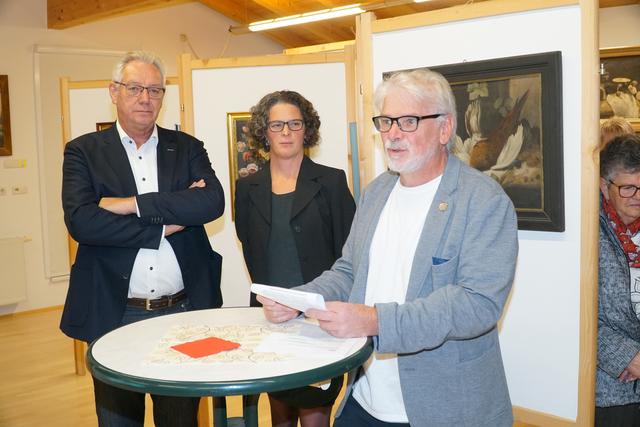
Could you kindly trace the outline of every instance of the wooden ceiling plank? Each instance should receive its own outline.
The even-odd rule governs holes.
[[[132,14],[154,9],[190,2],[194,0],[47,0],[47,8],[48,28],[53,29],[63,29],[103,19]]]
[[[600,0],[599,3],[599,7],[602,8],[614,7],[625,6],[629,5],[640,4],[640,0]]]

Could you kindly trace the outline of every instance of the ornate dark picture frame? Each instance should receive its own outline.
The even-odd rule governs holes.
[[[9,92],[8,79],[8,75],[0,75],[0,156],[12,156],[11,130],[10,113]]]
[[[512,200],[518,214],[518,226],[519,230],[552,231],[565,231],[563,159],[562,82],[561,52],[549,52],[433,67],[427,67],[444,75],[451,84],[457,104],[458,125],[457,140],[451,151],[464,161],[499,182]]]

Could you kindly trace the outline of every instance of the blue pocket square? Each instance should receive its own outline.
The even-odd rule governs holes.
[[[432,264],[435,265],[440,265],[445,263],[450,260],[447,259],[435,257],[432,257]]]

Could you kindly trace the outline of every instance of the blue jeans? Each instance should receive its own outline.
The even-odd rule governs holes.
[[[407,423],[390,423],[379,420],[371,415],[350,395],[339,417],[336,418],[332,427],[408,427],[411,425]]]
[[[94,389],[97,415],[99,427],[143,427],[145,411],[145,394],[118,388],[94,379]],[[157,427],[197,427],[197,417],[200,398],[151,395],[153,402],[153,412],[154,422]],[[164,315],[188,311],[192,308],[187,298],[181,303],[171,307],[150,311],[139,308],[127,306],[122,321],[121,326],[142,320]]]

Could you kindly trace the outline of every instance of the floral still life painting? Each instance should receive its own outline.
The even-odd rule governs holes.
[[[231,194],[232,218],[235,218],[233,207],[234,206],[233,199],[235,195],[235,186],[237,180],[259,171],[266,165],[269,159],[269,153],[255,145],[248,136],[247,124],[252,115],[247,112],[241,112],[239,113],[227,113],[227,123],[229,150],[229,163]]]

